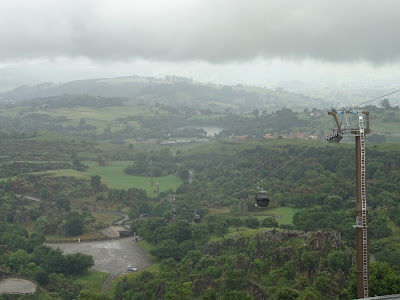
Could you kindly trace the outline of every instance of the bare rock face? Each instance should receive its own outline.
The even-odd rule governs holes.
[[[213,256],[221,255],[225,252],[232,253],[236,253],[234,264],[235,269],[257,268],[253,262],[256,258],[262,261],[271,268],[280,267],[284,266],[286,262],[293,261],[296,265],[297,271],[301,273],[310,273],[315,272],[305,265],[303,259],[309,259],[310,255],[317,263],[319,258],[326,256],[331,249],[337,249],[342,247],[340,233],[335,231],[311,231],[307,232],[296,230],[270,229],[250,237],[246,237],[234,235],[226,239],[206,244],[203,249],[203,253]],[[248,287],[248,292],[256,299],[262,300],[270,298],[267,291],[263,287],[257,279],[249,278],[247,283]],[[309,256],[303,257],[304,253],[309,253]]]
[[[317,250],[324,246],[324,242],[325,243],[329,242],[331,247],[334,249],[337,249],[341,243],[341,236],[339,232],[333,231],[315,231],[307,233],[309,234],[309,244],[312,250]]]

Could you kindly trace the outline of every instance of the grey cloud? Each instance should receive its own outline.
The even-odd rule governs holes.
[[[197,60],[218,63],[233,61],[246,61],[256,57],[297,59],[302,58],[312,58],[330,61],[366,61],[379,64],[400,60],[400,35],[396,32],[400,25],[400,2],[395,0],[361,0],[345,1],[305,0],[270,1],[254,0],[245,1],[233,0],[208,0],[186,1],[171,0],[125,1],[33,1],[2,1],[0,13],[0,60],[4,61],[25,58],[84,57],[97,60],[123,60],[133,58],[142,58],[152,60],[181,61]]]

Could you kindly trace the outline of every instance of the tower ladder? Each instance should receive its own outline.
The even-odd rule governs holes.
[[[368,234],[367,227],[368,229],[367,214],[366,189],[365,168],[365,137],[363,119],[363,114],[359,111],[359,124],[360,144],[360,148],[361,160],[360,158],[361,166],[361,206],[362,212],[361,216],[362,228],[362,257],[363,265],[362,263],[363,283],[363,292],[364,298],[368,298],[368,280],[369,276],[368,263]]]

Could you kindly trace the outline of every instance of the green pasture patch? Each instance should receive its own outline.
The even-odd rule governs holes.
[[[214,208],[212,207],[208,209],[208,213],[211,214],[229,214],[230,212],[230,208],[228,207],[222,207]]]
[[[113,222],[119,220],[121,217],[117,215],[107,214],[103,213],[91,212],[92,216],[97,220],[95,221],[102,222],[107,225],[112,225]]]
[[[148,151],[154,150],[158,151],[163,148],[169,148],[172,154],[175,155],[178,150],[182,152],[186,152],[192,149],[194,149],[202,145],[209,143],[211,141],[203,141],[201,142],[193,142],[185,143],[169,144],[165,145],[153,143],[151,145],[150,143],[146,146],[148,146]],[[142,143],[133,143],[135,148],[137,149],[141,149],[141,147],[144,147]],[[126,140],[129,145],[130,141]]]
[[[0,111],[0,117],[3,116],[17,117],[20,111],[24,109],[25,108],[19,107],[17,108],[1,108]]]
[[[32,235],[30,234],[34,233],[34,227],[36,223],[35,221],[28,221],[26,225],[23,225],[24,229],[25,228],[29,235]]]
[[[103,120],[104,122],[108,122],[113,121],[118,118],[125,118],[129,116],[144,115],[154,115],[154,111],[151,107],[142,105],[129,105],[125,106],[118,106],[99,108],[95,108],[80,106],[76,106],[72,108],[61,108],[48,110],[47,113],[53,116],[65,116],[69,120],[78,120],[82,118],[96,120]],[[169,114],[160,108],[155,109],[160,113]]]
[[[103,284],[108,275],[108,273],[107,272],[103,272],[91,270],[90,270],[88,271],[87,271],[82,275],[76,277],[74,281],[76,284],[82,286],[82,289],[88,289],[92,291],[100,292]]]
[[[54,298],[43,288],[39,285],[37,291],[36,295],[34,296],[20,296],[23,298],[28,299],[32,299],[49,300],[53,300]],[[13,299],[17,299],[19,298],[15,298]],[[11,297],[13,297],[12,295]]]
[[[100,195],[100,192],[99,194],[93,195],[86,197],[71,199],[71,205],[76,207],[91,206],[97,206],[96,197],[98,195]],[[107,192],[103,192],[105,193],[101,193],[106,199],[107,195]]]
[[[58,234],[50,234],[44,236],[46,236],[46,240],[65,240],[76,241],[80,239],[97,239],[104,238],[104,235],[95,230],[93,230],[89,232],[85,232],[84,234],[78,236],[70,237],[63,237]]]
[[[18,177],[16,176],[12,176],[14,177],[0,178],[0,182],[7,182],[9,180],[13,181]]]
[[[255,212],[250,213],[249,216],[253,216],[257,218],[260,222],[268,216],[274,216],[278,217],[277,220],[279,225],[286,224],[293,224],[293,218],[294,214],[300,211],[302,209],[299,209],[291,207],[283,206],[285,207],[281,207],[269,209],[269,208],[265,209]]]
[[[85,165],[89,165],[89,169],[84,172],[89,175],[87,176],[98,175],[101,177],[101,181],[106,184],[111,188],[127,190],[131,188],[138,188],[146,190],[149,196],[153,195],[154,193],[155,186],[151,186],[151,181],[150,177],[134,176],[125,174],[123,171],[127,166],[134,163],[131,161],[113,161],[111,166],[98,166],[98,164],[94,162],[84,162]],[[164,177],[154,177],[153,180],[154,183],[158,182],[159,184],[160,192],[170,189],[175,190],[181,185],[182,181],[180,178],[175,175],[169,175]]]
[[[131,279],[138,277],[144,270],[140,270],[136,272],[132,272],[127,274],[123,274],[115,279],[114,280],[112,283],[108,292],[109,295],[113,297],[115,294],[115,289],[116,291],[117,284],[125,279],[129,281]],[[155,263],[150,267],[145,269],[146,272],[147,271],[151,273],[156,273],[160,271],[160,263]]]
[[[193,115],[195,116],[191,116],[188,120],[213,120],[226,116],[224,115],[209,115],[211,116],[203,115]]]
[[[209,102],[212,104],[216,104],[214,105],[219,106],[224,108],[228,108],[237,109],[238,107],[238,106],[234,104],[231,104],[220,102],[213,101],[215,102]]]
[[[104,142],[96,142],[82,138],[68,136],[55,133],[46,133],[40,132],[34,137],[4,140],[4,142],[0,144],[0,153],[7,154],[7,156],[15,157],[18,153],[18,160],[31,161],[40,161],[44,162],[53,161],[66,161],[71,163],[71,154],[76,152],[81,160],[96,160],[100,157],[110,157],[114,155],[119,155],[126,159],[132,156],[134,152],[126,146],[115,145]]]
[[[230,227],[227,233],[222,237],[212,236],[209,241],[210,242],[220,241],[228,238],[235,237],[251,237],[255,235],[263,232],[267,230],[266,228],[262,228],[252,229],[245,227]]]
[[[77,139],[76,138],[62,134],[54,132],[40,131],[40,133],[39,131],[35,137],[28,138],[31,140],[39,141],[52,142],[60,141],[63,142],[69,142],[73,139]]]
[[[142,115],[153,115],[154,113],[147,106],[125,106],[115,107],[97,108],[93,108],[78,106],[79,107],[67,108],[61,108],[49,110],[46,112],[53,116],[65,116],[67,120],[62,123],[64,126],[69,125],[77,126],[82,118],[86,120],[86,124],[96,126],[97,130],[97,133],[102,133],[105,128],[110,127],[112,132],[125,129],[126,124],[140,129],[140,123],[133,121],[129,121],[125,124],[115,120],[119,118],[125,118],[129,116]]]
[[[53,177],[64,177],[62,176],[70,177],[74,177],[80,179],[90,180],[90,175],[86,174],[88,173],[80,172],[75,170],[69,169],[63,169],[59,170],[54,170],[43,172],[42,173],[42,174],[45,173],[49,174]],[[36,172],[39,173],[41,172]]]
[[[400,135],[386,135],[386,143],[399,144],[400,142]]]
[[[140,240],[142,241],[137,242],[137,245],[149,255],[151,256],[150,253],[150,251],[155,247],[150,244],[150,243],[145,240]]]
[[[284,206],[282,207],[276,208],[269,210],[268,211],[269,214],[279,215],[278,223],[279,225],[286,224],[293,224],[293,218],[294,214],[300,211],[302,209],[299,209],[291,207]]]

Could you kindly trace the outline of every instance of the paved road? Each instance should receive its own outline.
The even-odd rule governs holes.
[[[17,278],[5,278],[7,279],[0,280],[0,294],[20,293],[21,294],[34,294],[36,291],[36,285],[31,281],[23,279]]]
[[[80,252],[86,254],[92,255],[95,262],[95,264],[91,269],[110,273],[109,275],[103,284],[102,290],[108,290],[113,280],[117,277],[125,273],[129,273],[127,266],[132,266],[137,268],[140,270],[150,267],[153,263],[151,259],[136,243],[133,237],[113,240],[94,242],[71,243],[51,244],[45,244],[48,246],[55,248],[59,248],[66,254],[70,254]]]
[[[34,201],[42,203],[43,201],[39,198],[31,196],[29,196],[25,195],[24,197],[28,200]],[[21,197],[21,195],[19,194],[14,194],[18,197]]]
[[[194,178],[194,170],[189,170],[189,184],[191,184]]]

